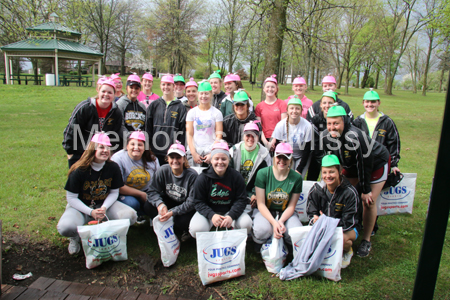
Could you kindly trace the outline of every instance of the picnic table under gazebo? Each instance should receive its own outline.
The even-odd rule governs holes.
[[[5,75],[3,79],[5,84],[11,84],[15,81],[27,83],[33,81],[37,84],[41,84],[43,80],[32,75],[21,75],[17,78],[13,78],[11,57],[42,58],[51,58],[55,60],[52,66],[52,73],[54,73],[54,81],[55,85],[68,85],[73,81],[79,86],[91,86],[95,81],[95,64],[98,64],[98,74],[101,75],[101,61],[104,54],[95,50],[79,42],[82,34],[59,23],[59,17],[53,12],[49,18],[49,22],[44,23],[27,29],[30,38],[0,47],[4,53],[5,63]],[[78,76],[68,75],[59,76],[58,63],[59,59],[69,60],[86,61],[92,63],[92,81],[78,73]],[[26,77],[22,80],[20,77]]]

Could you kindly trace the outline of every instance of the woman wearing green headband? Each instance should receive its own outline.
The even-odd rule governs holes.
[[[290,144],[293,149],[294,164],[291,167],[299,173],[306,175],[306,170],[307,170],[311,147],[312,133],[312,127],[310,123],[301,117],[302,113],[302,101],[296,96],[290,99],[287,109],[287,117],[277,123],[271,137],[277,140],[277,143],[284,141]]]
[[[229,115],[224,118],[223,124],[224,130],[224,134],[223,138],[228,144],[230,148],[243,140],[243,134],[244,126],[249,123],[256,120],[256,116],[254,112],[250,110],[249,97],[245,90],[241,89],[235,92],[233,105],[233,109],[234,113]],[[261,125],[258,121],[257,125],[261,131],[262,128]]]
[[[343,168],[343,173],[352,185],[355,186],[359,183],[361,190],[361,198],[363,205],[363,226],[364,228],[363,239],[356,254],[361,257],[365,257],[369,255],[371,248],[371,235],[375,222],[377,214],[377,209],[376,202],[379,196],[390,171],[390,156],[388,150],[382,145],[376,141],[369,138],[364,132],[352,125],[348,116],[345,110],[342,106],[333,106],[328,110],[327,117],[327,131],[324,131],[322,139],[323,155],[330,151],[338,157]]]
[[[327,129],[327,123],[326,119],[328,110],[330,107],[336,103],[336,92],[328,91],[323,93],[322,97],[320,101],[320,112],[314,115],[310,120],[313,130],[314,135],[313,137],[314,149],[311,153],[311,159],[310,164],[308,169],[307,180],[317,181],[320,173],[321,167],[319,162],[317,162],[316,157],[322,157],[320,146],[320,137],[323,131]]]
[[[308,195],[307,206],[307,215],[313,223],[323,214],[340,220],[338,226],[343,228],[344,236],[344,251],[343,256],[342,269],[348,266],[353,255],[352,245],[358,236],[358,231],[361,227],[361,202],[355,188],[350,184],[346,178],[342,176],[342,169],[338,157],[334,155],[327,155],[322,160],[322,180],[325,182],[323,186],[317,183],[313,187]]]
[[[189,150],[187,154],[188,160],[190,165],[196,167],[210,164],[210,155],[212,147],[216,139],[222,139],[223,123],[223,117],[220,111],[211,105],[211,101],[213,96],[211,84],[205,80],[199,83],[198,93],[199,97],[199,105],[195,107],[188,112],[186,120],[187,138]]]
[[[225,92],[223,91],[222,90],[222,85],[223,81],[221,76],[220,75],[220,71],[222,70],[218,70],[214,72],[209,76],[208,80],[212,87],[213,97],[212,106],[213,106],[220,110],[223,99],[227,96]]]

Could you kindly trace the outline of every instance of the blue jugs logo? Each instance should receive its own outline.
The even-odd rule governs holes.
[[[220,243],[214,244],[207,247],[202,250],[204,259],[210,263],[220,265],[226,264],[232,262],[238,256],[240,252],[235,245],[231,242],[222,242]]]
[[[165,239],[167,243],[172,243],[177,241],[177,238],[175,234],[174,235],[173,224],[174,223],[170,224],[167,222],[160,230],[160,236],[161,236]]]
[[[328,250],[326,256],[325,254],[324,260],[328,259],[335,255],[336,254],[336,250],[333,251],[332,247],[330,246]]]
[[[381,195],[382,198],[388,200],[399,200],[403,199],[409,195],[411,191],[408,190],[407,186],[394,186],[396,187],[391,187],[388,189],[382,192]]]
[[[303,193],[300,193],[299,199],[297,203],[299,204],[297,205],[302,205],[307,199],[306,195],[304,194],[306,193],[301,192]]]
[[[301,239],[295,242],[294,241],[294,245],[293,248],[295,252],[298,252],[300,248],[300,247],[303,243],[306,238],[305,236],[305,238],[301,238]]]
[[[99,235],[92,235],[88,240],[88,246],[97,252],[102,253],[107,253],[116,248],[120,245],[120,239],[118,234],[111,232],[104,232]]]

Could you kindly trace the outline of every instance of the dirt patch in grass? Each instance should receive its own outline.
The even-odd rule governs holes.
[[[67,251],[48,242],[35,242],[25,235],[20,235],[7,233],[3,235],[2,254],[2,284],[28,286],[40,277],[44,277],[90,284],[100,285],[151,294],[164,294],[170,296],[191,299],[224,299],[219,285],[204,287],[201,283],[195,266],[179,266],[175,265],[169,268],[164,268],[160,260],[146,254],[136,255],[123,262],[107,262],[89,271],[85,265],[85,257],[83,253],[75,256],[70,256]],[[32,271],[33,277],[22,281],[15,281],[12,274],[26,274]]]

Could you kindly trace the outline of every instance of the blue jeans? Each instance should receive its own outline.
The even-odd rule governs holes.
[[[120,195],[119,197],[119,201],[129,206],[134,209],[137,213],[138,217],[139,216],[145,215],[143,208],[143,204],[140,203],[142,202],[133,196],[125,195]],[[142,208],[141,206],[142,204]]]

